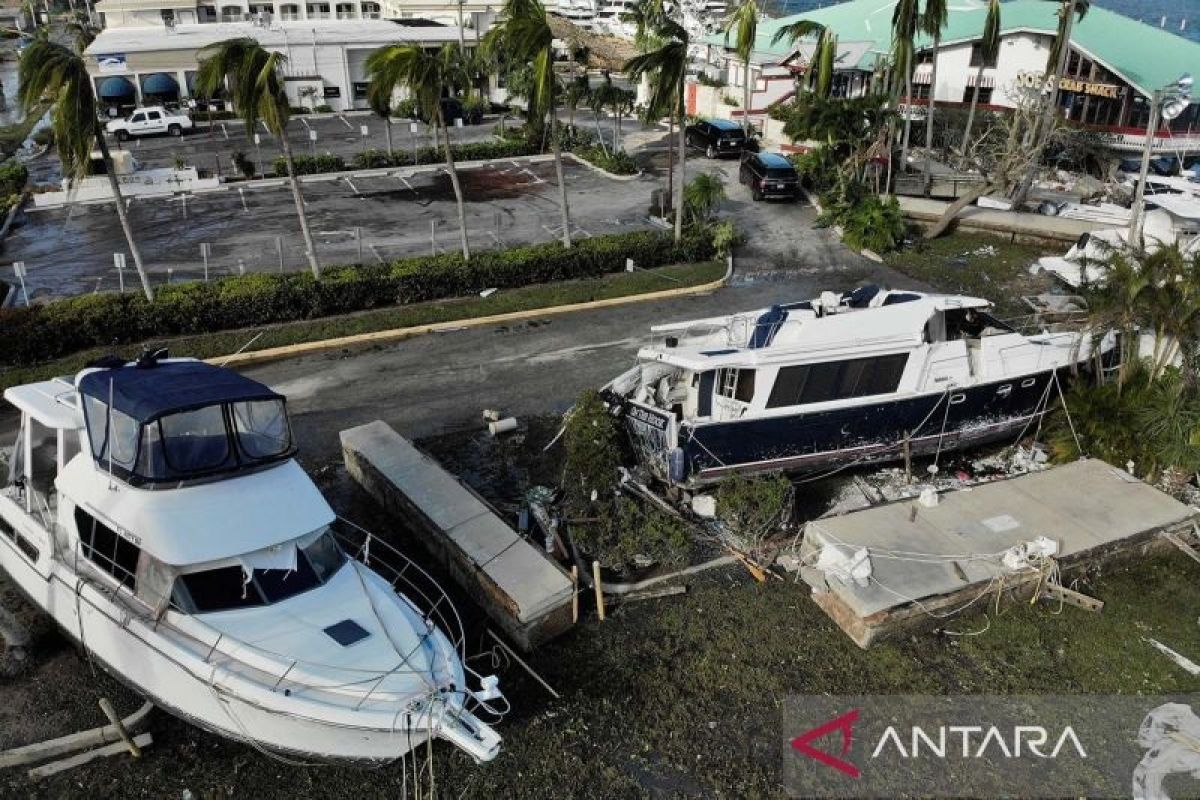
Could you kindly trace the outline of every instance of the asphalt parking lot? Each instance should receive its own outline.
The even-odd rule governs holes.
[[[207,244],[209,277],[280,269],[280,249],[284,270],[306,269],[298,220],[288,187],[246,183],[220,191],[183,197],[131,199],[128,208],[143,256],[155,283],[204,278],[201,244]],[[438,167],[419,170],[399,169],[385,176],[322,179],[302,184],[308,215],[322,264],[358,263],[361,233],[362,262],[383,262],[401,257],[458,250],[459,244],[456,207],[448,173]],[[119,288],[112,253],[126,251],[124,239],[110,204],[97,204],[50,210],[30,210],[4,243],[5,259],[25,261],[30,295],[79,293]],[[559,236],[559,203],[552,162],[514,159],[460,171],[470,240],[475,250],[555,239]],[[568,161],[564,166],[575,236],[592,236],[650,226],[646,214],[654,178],[620,182]],[[132,288],[134,277],[126,273],[126,289]]]

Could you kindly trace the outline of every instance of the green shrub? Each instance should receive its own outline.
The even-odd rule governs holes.
[[[592,145],[584,147],[578,147],[573,151],[575,155],[610,173],[620,175],[635,175],[638,171],[637,165],[631,157],[623,151],[613,151],[607,152],[598,145]]]
[[[724,533],[739,549],[749,552],[756,550],[769,540],[778,536],[792,518],[794,505],[794,486],[784,475],[752,477],[735,475],[719,483],[716,493],[716,513]]]
[[[335,110],[330,105],[326,104],[321,104],[316,106],[313,110],[316,113],[331,113]]]
[[[52,127],[47,126],[38,130],[33,134],[32,139],[34,143],[41,147],[48,147],[53,145],[55,141],[55,135]]]
[[[346,163],[341,156],[326,153],[315,156],[303,155],[297,155],[293,157],[295,167],[297,175],[306,175],[346,171]],[[288,175],[286,161],[283,156],[278,156],[273,163],[273,170],[276,175],[283,176]]]
[[[556,242],[475,253],[468,266],[457,253],[409,258],[386,264],[328,267],[319,282],[306,272],[250,274],[207,283],[187,283],[159,287],[155,304],[148,303],[140,293],[83,295],[32,307],[0,309],[0,365],[28,365],[88,348],[143,341],[149,338],[203,333],[336,315],[377,307],[428,301],[475,293],[486,287],[513,288],[531,284],[594,277],[623,270],[628,257],[644,268],[711,259],[713,252],[710,236],[689,234],[677,246],[669,235],[653,230],[581,239],[569,250]]]
[[[311,113],[311,109],[307,107],[299,106],[292,106],[289,110],[291,114],[296,115],[306,115]]]
[[[873,194],[862,194],[856,197],[857,192],[851,192],[849,197],[839,198],[828,195],[822,199],[826,206],[824,214],[818,220],[823,225],[841,225],[844,231],[843,240],[854,249],[868,249],[880,254],[896,249],[904,239],[907,229],[903,214],[896,199],[892,196],[884,200]]]
[[[28,180],[28,170],[24,165],[15,159],[11,158],[0,164],[0,195],[6,196],[20,193],[24,188]]]
[[[253,178],[257,171],[254,163],[241,151],[234,151],[231,157],[234,167],[241,173],[244,178],[249,179]]]
[[[376,148],[372,148],[354,155],[352,162],[353,166],[358,169],[374,169],[391,167],[396,165],[398,160],[390,156],[387,151],[381,150]]]
[[[391,115],[396,118],[415,120],[418,116],[416,102],[412,99],[405,99],[396,103],[392,106]]]

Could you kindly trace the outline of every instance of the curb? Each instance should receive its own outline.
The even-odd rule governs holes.
[[[246,352],[206,360],[221,366],[240,366],[257,364],[351,346],[399,341],[426,334],[459,330],[552,315],[556,315],[708,293],[725,286],[733,274],[733,258],[727,256],[727,271],[717,280],[695,286],[566,305],[548,307],[367,333]]]
[[[603,175],[612,180],[624,182],[628,182],[636,180],[644,176],[644,172],[640,169],[635,173],[631,175],[619,175],[608,171],[596,165],[572,152],[568,151],[562,154],[569,157],[578,164],[588,168]]]

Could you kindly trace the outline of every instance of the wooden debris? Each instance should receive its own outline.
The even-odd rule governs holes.
[[[602,587],[600,568],[600,564],[598,560],[594,560],[592,565],[593,569],[593,585],[597,606],[598,615],[601,622],[605,621],[605,604]]]
[[[622,595],[618,598],[622,604],[627,603],[679,595],[687,592],[687,587],[682,585],[672,585],[665,587]]]
[[[129,750],[131,755],[135,758],[140,758],[141,752],[135,741],[129,734],[122,721],[116,712],[110,701],[106,697],[101,697],[98,702],[99,706]]]
[[[1193,547],[1178,536],[1169,531],[1164,531],[1162,536],[1182,552],[1200,564],[1200,553]],[[1194,525],[1193,530],[1197,530]],[[1200,535],[1200,531],[1196,532]]]
[[[556,691],[543,679],[505,642],[488,627],[487,632],[508,655],[556,699],[560,699],[560,694]]]
[[[33,768],[28,771],[28,776],[35,779],[48,777],[74,768],[98,759],[117,755],[127,751],[132,747],[139,749],[149,746],[153,740],[151,734],[143,733],[132,739],[128,745],[124,742],[117,742],[77,754],[71,757]]]
[[[1184,670],[1194,676],[1200,675],[1200,665],[1199,665],[1167,646],[1152,638],[1144,638],[1142,639],[1168,657]]]
[[[126,748],[112,724],[43,742],[24,746],[0,752],[0,769],[26,764],[36,763],[68,753],[75,752],[86,748],[120,741],[120,748]],[[125,730],[135,730],[142,725],[153,707],[152,703],[147,700],[139,709],[122,720]]]
[[[572,624],[577,623],[579,615],[579,573],[577,565],[572,565],[571,570],[571,578],[573,587],[572,602]]]
[[[1058,584],[1046,584],[1041,587],[1040,598],[1062,602],[1089,611],[1098,613],[1103,610],[1104,602],[1097,599]]]

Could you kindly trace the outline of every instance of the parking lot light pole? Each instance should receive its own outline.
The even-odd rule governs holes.
[[[1186,110],[1190,102],[1193,79],[1188,72],[1174,82],[1154,92],[1151,99],[1150,116],[1147,127],[1147,132],[1139,180],[1131,215],[1129,243],[1140,248],[1144,245],[1142,238],[1145,216],[1145,192],[1153,148],[1158,126],[1163,121],[1168,122],[1176,118]]]

